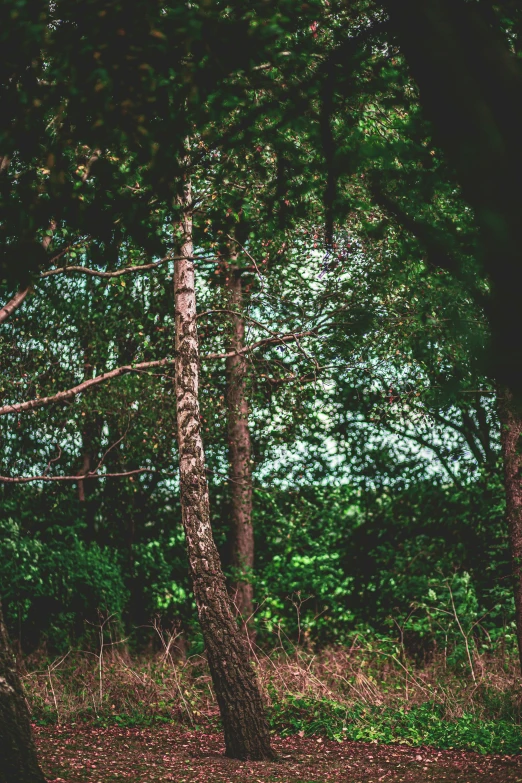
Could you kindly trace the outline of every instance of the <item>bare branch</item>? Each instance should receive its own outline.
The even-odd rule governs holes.
[[[80,265],[74,266],[66,266],[49,270],[41,273],[39,277],[43,278],[60,274],[78,273],[101,278],[113,278],[132,273],[146,271],[157,267],[170,260],[176,260],[176,258],[171,256],[167,256],[156,262],[146,264],[127,267],[113,271],[104,271],[88,268]]]
[[[153,468],[141,468],[123,472],[99,474],[95,472],[71,476],[48,476],[44,474],[36,476],[16,476],[12,477],[4,476],[0,476],[0,483],[9,484],[18,484],[27,483],[35,481],[58,482],[76,482],[93,479],[99,479],[129,477],[146,473],[160,474],[163,476],[174,476],[179,474],[170,472],[165,473]]]
[[[20,289],[7,304],[0,309],[0,323],[5,322],[11,315],[23,302],[32,289],[32,285],[27,287]]]
[[[111,445],[107,449],[102,456],[97,465],[93,473],[98,473],[98,472],[104,463],[106,456],[123,441],[127,434],[129,429],[129,423],[127,427],[124,434]]]
[[[5,306],[0,309],[0,323],[5,322],[11,315],[23,302],[32,289],[31,285],[20,289],[10,301]],[[52,240],[52,233],[56,228],[56,223],[53,219],[50,224],[49,229],[50,233],[46,234],[42,241],[42,245],[45,251],[47,251]]]
[[[207,315],[210,315],[214,313],[224,313],[232,315],[237,317],[239,315],[245,320],[247,320],[267,332],[272,336],[277,337],[278,333],[270,329],[262,323],[258,321],[249,315],[232,309],[222,308],[216,308],[214,309],[208,310],[201,313],[196,316],[197,319],[201,318]]]
[[[49,471],[52,464],[59,461],[61,459],[62,451],[62,450],[59,444],[57,444],[58,452],[58,456],[54,458],[50,458],[46,467],[44,471],[44,475],[47,475]]]
[[[227,234],[227,238],[236,243],[243,251],[252,262],[255,268],[259,278],[262,290],[264,288],[264,281],[262,273],[259,269],[256,261],[246,248],[233,236]]]
[[[39,277],[43,278],[59,274],[78,273],[101,278],[113,278],[132,273],[145,271],[156,268],[169,260],[174,261],[181,259],[177,256],[166,256],[158,261],[147,264],[137,265],[126,267],[113,271],[103,271],[85,267],[80,265],[74,266],[66,266],[59,268],[49,270],[41,273]],[[195,256],[190,260],[211,260],[214,256],[209,257]]]
[[[225,353],[202,355],[201,360],[214,360],[223,359],[241,354],[248,353],[262,346],[272,344],[285,344],[289,342],[298,341],[300,338],[314,335],[316,331],[305,331],[307,332],[295,333],[279,336],[274,336],[269,338],[265,338],[256,342],[237,351],[233,351]],[[2,413],[2,409],[0,409],[0,414]]]
[[[122,366],[82,382],[71,388],[52,395],[35,399],[20,403],[11,404],[0,407],[0,416],[3,415],[35,410],[54,403],[67,401],[89,389],[99,384],[126,374],[145,372],[149,369],[174,365],[175,358],[164,358],[164,359]],[[266,338],[250,345],[238,351],[223,353],[207,354],[200,358],[207,360],[218,360],[250,352],[262,346],[270,344],[284,344],[315,333],[311,331],[274,337]]]
[[[54,395],[38,398],[28,401],[11,405],[6,405],[0,408],[0,415],[4,415],[10,413],[18,413],[31,410],[34,410],[52,403],[66,401],[73,398],[79,394],[94,386],[122,375],[134,372],[138,372],[152,368],[171,365],[174,364],[174,359],[166,358],[165,359],[148,362],[144,362],[133,365],[126,365],[117,368],[85,381],[67,390],[61,391]]]
[[[81,238],[74,242],[72,242],[65,246],[57,253],[50,258],[49,263],[51,264],[55,263],[58,259],[62,257],[68,252],[73,249],[90,244],[92,240],[89,235]]]

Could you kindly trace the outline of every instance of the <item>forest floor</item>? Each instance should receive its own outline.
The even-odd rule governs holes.
[[[51,783],[112,783],[128,781],[135,783],[303,783],[479,783],[487,781],[498,783],[522,782],[522,756],[481,755],[471,752],[399,745],[383,745],[347,741],[339,742],[313,737],[274,737],[273,744],[278,759],[272,763],[234,761],[224,757],[224,747],[221,734],[187,730],[173,725],[154,728],[95,728],[91,726],[35,726],[34,731],[43,768]]]

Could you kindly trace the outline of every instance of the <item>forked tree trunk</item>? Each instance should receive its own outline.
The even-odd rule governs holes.
[[[252,617],[253,611],[253,597],[252,574],[254,563],[254,532],[252,522],[252,487],[251,442],[249,424],[249,409],[247,395],[247,380],[248,360],[244,353],[237,353],[226,360],[226,392],[229,463],[231,540],[232,544],[231,564],[234,570],[234,580],[231,586],[231,590],[236,608],[247,624]],[[225,286],[228,293],[228,306],[231,311],[231,332],[227,353],[233,351],[239,352],[244,347],[245,323],[243,316],[243,290],[241,272],[235,264],[236,258],[232,255],[225,271]]]
[[[11,650],[0,604],[0,783],[45,783],[45,778],[39,766],[31,732],[30,719],[20,681]]]
[[[514,400],[512,393],[507,389],[503,389],[500,395],[498,406],[501,428],[501,441],[504,466],[504,475],[506,499],[506,509],[511,551],[517,637],[520,661],[522,668],[522,477],[521,473],[522,463],[522,407],[520,402]]]
[[[249,661],[245,640],[234,618],[218,553],[213,537],[210,523],[209,498],[201,430],[198,394],[199,372],[199,358],[196,319],[190,185],[187,181],[178,202],[184,210],[181,225],[180,255],[184,260],[176,261],[174,279],[176,352],[175,379],[182,516],[187,545],[189,565],[200,624],[205,644],[209,666],[223,723],[227,756],[240,759],[265,760],[272,758],[268,726],[258,685]]]

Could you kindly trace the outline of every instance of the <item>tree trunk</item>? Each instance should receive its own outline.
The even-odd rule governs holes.
[[[506,507],[512,562],[513,585],[514,590],[516,627],[520,661],[522,666],[522,478],[521,474],[522,462],[522,410],[519,403],[515,401],[510,390],[504,388],[499,398],[498,406],[501,425],[501,442],[504,467],[504,473],[506,500]]]
[[[14,658],[11,651],[0,604],[0,783],[45,783],[45,778],[39,766],[32,738],[30,720],[21,683],[17,673]]]
[[[213,537],[210,522],[209,498],[201,430],[198,394],[199,374],[199,356],[196,323],[196,301],[195,297],[190,183],[186,182],[183,193],[178,200],[184,211],[181,223],[180,261],[176,261],[174,279],[176,345],[175,379],[182,516],[187,545],[189,565],[200,624],[206,648],[209,666],[223,723],[227,756],[240,759],[265,760],[273,758],[270,742],[268,726],[258,685],[249,661],[245,640],[234,618],[218,553]]]
[[[226,390],[231,512],[232,565],[234,569],[234,579],[231,590],[236,608],[247,623],[253,614],[253,588],[251,580],[254,563],[254,534],[252,522],[252,489],[251,442],[248,416],[249,412],[246,389],[247,381],[247,358],[244,353],[226,358]],[[228,294],[228,306],[234,313],[231,317],[231,335],[227,353],[244,349],[245,322],[242,316],[243,296],[241,272],[234,263],[236,257],[232,256],[225,270],[225,284]]]
[[[82,418],[82,464],[77,475],[86,475],[90,472],[95,470],[97,466],[99,447],[103,421],[97,413],[89,405]],[[85,509],[86,535],[86,541],[90,543],[96,540],[96,529],[95,520],[96,510],[94,501],[95,489],[92,481],[79,480],[77,485],[78,499]],[[86,381],[92,378],[91,347],[88,336],[84,336],[82,343],[84,362],[84,371],[83,380]],[[91,406],[94,401],[90,400]]]

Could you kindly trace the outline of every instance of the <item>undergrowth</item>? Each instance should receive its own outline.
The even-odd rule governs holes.
[[[474,655],[470,668],[448,666],[447,658],[435,656],[428,665],[416,666],[390,643],[369,644],[357,639],[351,647],[328,648],[318,653],[296,648],[289,652],[280,646],[269,654],[252,648],[253,660],[265,698],[272,731],[284,736],[292,734],[380,743],[398,743],[473,750],[483,753],[518,753],[522,751],[522,692],[516,661],[505,654]],[[98,725],[143,726],[175,722],[194,728],[219,729],[219,715],[205,658],[199,655],[185,659],[176,655],[175,637],[163,636],[163,654],[132,659],[121,644],[102,645],[98,652],[72,652],[56,661],[26,660],[23,678],[34,721],[39,724],[88,722]]]

